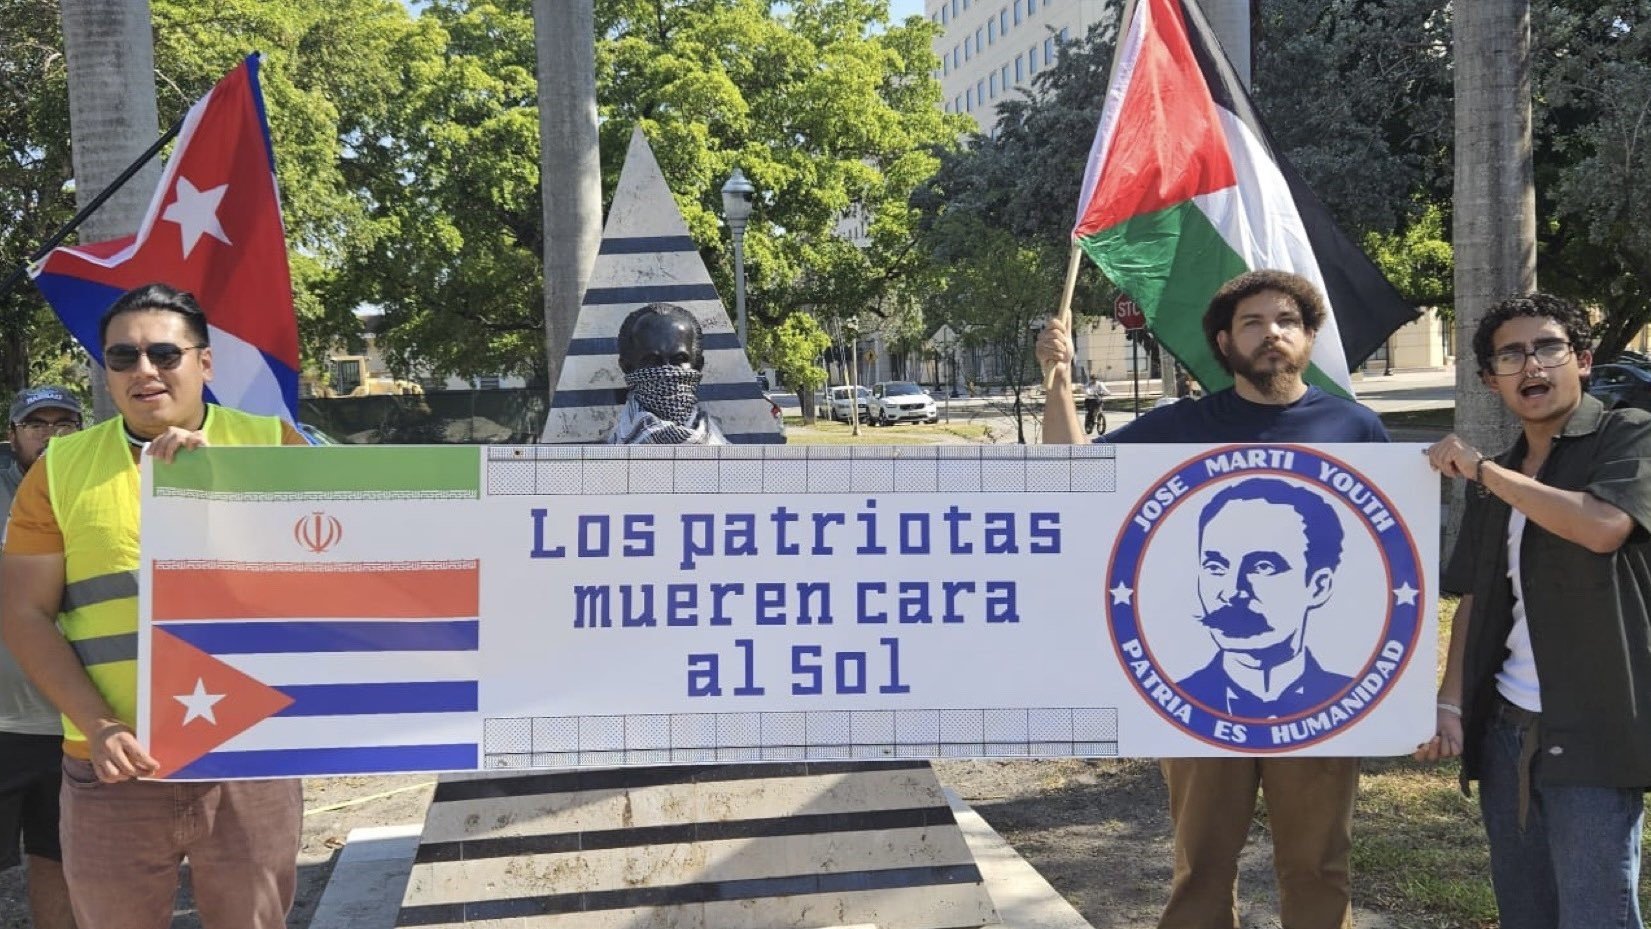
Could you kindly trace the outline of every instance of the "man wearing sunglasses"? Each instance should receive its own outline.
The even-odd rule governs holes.
[[[30,471],[19,488],[0,567],[0,632],[26,672],[63,714],[62,852],[74,913],[81,929],[164,929],[170,924],[181,860],[190,860],[195,901],[206,929],[281,929],[293,899],[301,823],[301,786],[298,780],[176,784],[140,780],[158,767],[134,734],[139,567],[139,458],[146,453],[169,465],[179,453],[209,445],[307,444],[288,423],[206,403],[203,394],[214,373],[206,318],[193,296],[156,283],[126,293],[106,312],[99,325],[108,386],[119,416],[74,435],[56,439],[41,466]]]
[[[1431,464],[1444,475],[1472,482],[1463,523],[1440,587],[1462,596],[1453,623],[1447,668],[1439,689],[1436,736],[1416,752],[1424,761],[1462,755],[1461,782],[1476,780],[1490,848],[1493,885],[1504,929],[1639,929],[1638,884],[1644,793],[1651,785],[1651,554],[1651,415],[1636,409],[1606,409],[1583,389],[1591,364],[1589,319],[1579,307],[1553,296],[1536,293],[1505,300],[1483,315],[1472,341],[1482,381],[1520,421],[1522,433],[1509,451],[1491,458],[1453,434],[1428,449]]]
[[[59,798],[62,728],[57,710],[30,683],[5,646],[0,643],[0,871],[22,863],[22,852],[28,857],[27,878],[31,917],[37,929],[72,929],[74,924],[62,868],[59,838]],[[79,431],[83,423],[80,400],[61,386],[39,386],[19,392],[10,406],[9,428],[12,462],[0,470],[0,541],[5,535],[12,499],[23,478],[55,438]]]

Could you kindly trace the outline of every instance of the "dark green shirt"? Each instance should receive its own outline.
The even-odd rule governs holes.
[[[1599,400],[1585,394],[1536,477],[1541,483],[1564,490],[1583,491],[1626,513],[1636,523],[1625,544],[1609,554],[1597,554],[1546,531],[1531,520],[1524,529],[1520,552],[1522,591],[1542,700],[1539,779],[1545,783],[1651,789],[1651,414],[1635,409],[1605,411]],[[1458,542],[1441,583],[1444,591],[1474,596],[1464,668],[1464,780],[1479,777],[1482,735],[1496,703],[1495,675],[1507,656],[1506,640],[1512,626],[1512,592],[1508,577],[1507,535],[1510,506],[1472,484]],[[1498,464],[1517,471],[1528,447],[1523,435],[1513,448],[1495,459]]]

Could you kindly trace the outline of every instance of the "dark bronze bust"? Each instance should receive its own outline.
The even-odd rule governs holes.
[[[696,317],[681,306],[654,302],[631,312],[622,323],[617,337],[619,364],[625,378],[628,397],[607,444],[727,444],[715,421],[700,406],[697,394],[704,366],[703,331]]]

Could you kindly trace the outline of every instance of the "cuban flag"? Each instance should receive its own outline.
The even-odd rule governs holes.
[[[162,768],[157,776],[182,780],[463,770],[479,767],[479,562],[266,563],[177,560],[152,562],[150,573],[151,624],[145,645],[149,653],[147,744]],[[339,529],[317,513],[314,525],[299,528],[317,538]]]
[[[207,313],[215,365],[207,399],[253,413],[295,418],[299,361],[297,330],[272,148],[258,76],[260,60],[256,53],[245,60],[187,112],[174,152],[136,235],[94,244],[58,247],[30,269],[31,276],[68,330],[99,363],[103,362],[97,322],[124,291],[158,281],[194,293]]]

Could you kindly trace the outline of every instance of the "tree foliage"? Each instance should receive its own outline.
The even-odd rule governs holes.
[[[827,382],[827,372],[818,361],[831,343],[830,337],[811,314],[793,313],[776,326],[758,325],[752,332],[751,354],[775,368],[782,382],[793,390],[800,399],[805,417],[811,421],[814,414],[812,398],[815,392]]]
[[[1620,2],[1558,0],[1533,6],[1537,150],[1536,154],[1539,233],[1539,280],[1541,286],[1597,306],[1602,312],[1597,355],[1611,358],[1651,321],[1651,182],[1651,0]]]
[[[828,316],[865,312],[884,318],[901,309],[903,286],[918,269],[909,196],[937,167],[937,152],[952,148],[968,123],[942,111],[931,43],[937,27],[919,17],[890,25],[887,0],[605,0],[597,3],[597,73],[605,175],[616,174],[632,126],[643,127],[694,236],[721,286],[729,284],[728,245],[720,224],[720,186],[736,166],[759,188],[745,242],[751,316],[774,325],[802,305]],[[863,248],[844,240],[837,227],[865,221]]]
[[[69,136],[66,71],[55,0],[0,0],[0,143],[6,152],[0,159],[0,276],[10,276],[74,211],[68,140]],[[5,398],[40,377],[70,349],[68,336],[31,288],[23,284],[0,296],[0,398]]]

